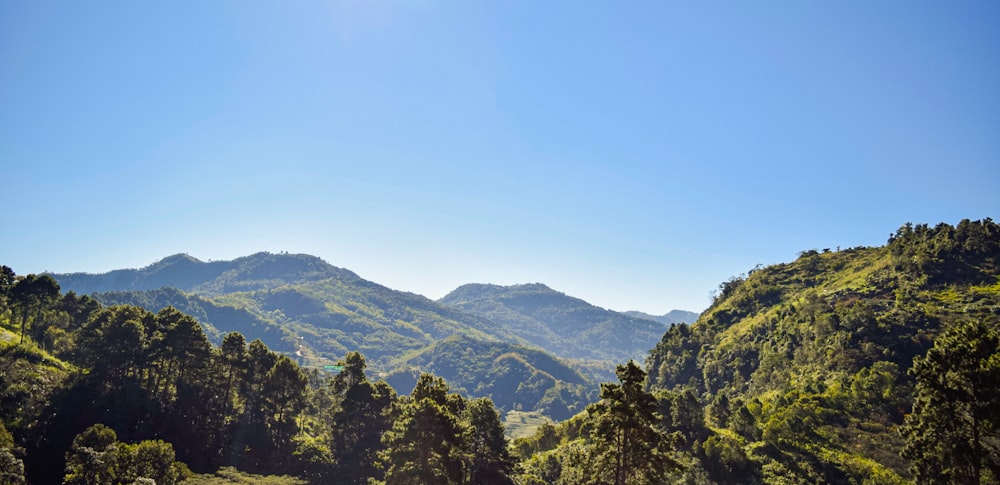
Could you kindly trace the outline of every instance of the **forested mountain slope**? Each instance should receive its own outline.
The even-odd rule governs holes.
[[[178,254],[170,256],[141,269],[120,269],[101,274],[76,273],[52,274],[64,289],[82,294],[113,291],[149,290],[164,287],[172,287],[188,292],[210,295],[275,288],[283,285],[334,278],[342,280],[360,280],[359,276],[348,270],[335,267],[316,257],[302,254],[275,254],[262,252],[228,261],[217,261],[205,262],[186,254]]]
[[[501,399],[500,407],[507,411],[519,402],[524,410],[546,409],[547,414],[582,408],[598,387],[592,381],[578,382],[580,375],[573,371],[539,371],[541,359],[563,369],[566,364],[523,345],[529,342],[493,322],[434,302],[419,295],[389,289],[309,255],[260,253],[233,261],[204,263],[185,255],[172,256],[141,270],[120,270],[101,275],[53,275],[70,281],[67,289],[83,292],[93,288],[116,289],[92,296],[105,305],[135,305],[154,312],[171,305],[201,321],[211,341],[218,343],[227,332],[239,332],[249,339],[259,338],[271,348],[293,357],[300,364],[314,368],[333,363],[348,352],[357,351],[368,357],[372,371],[397,376],[389,381],[402,393],[410,392],[417,378],[411,369],[436,370],[418,359],[452,347],[441,340],[452,337],[480,350],[449,355],[455,368],[484,370],[484,374],[443,374],[471,396],[501,395],[493,389],[521,389]],[[498,369],[497,357],[506,356],[504,371],[486,374],[485,369]],[[176,284],[180,289],[169,287],[139,290],[155,284]],[[531,385],[518,388],[520,376],[532,379]],[[563,381],[564,376],[572,376],[572,382]]]
[[[377,367],[409,351],[421,348],[449,335],[460,334],[487,341],[523,342],[484,319],[447,308],[419,295],[393,290],[361,278],[352,272],[332,266],[320,259],[309,255],[260,253],[231,261],[202,262],[185,255],[174,255],[140,270],[117,270],[101,275],[79,274],[53,274],[64,289],[81,293],[104,289],[94,297],[105,304],[135,304],[153,311],[171,305],[197,317],[208,326],[209,336],[217,338],[228,331],[238,331],[259,337],[272,348],[298,353],[306,364],[330,363],[350,351],[362,351]]]
[[[260,340],[247,341],[239,332],[227,333],[219,346],[211,344],[198,321],[172,307],[153,313],[134,305],[104,306],[87,296],[63,292],[51,275],[18,276],[7,266],[0,266],[0,483],[13,485],[63,483],[68,485],[156,483],[163,485],[219,483],[301,484],[432,483],[425,477],[439,477],[443,483],[493,483],[510,485],[513,468],[499,415],[489,399],[471,400],[452,392],[442,379],[422,373],[409,396],[398,396],[387,383],[368,381],[364,356],[353,351],[340,359],[337,373],[303,369],[287,356],[271,350]],[[421,456],[444,457],[432,461]]]
[[[841,251],[804,251],[795,262],[756,268],[721,285],[712,305],[693,325],[677,324],[667,330],[646,361],[647,372],[618,367],[621,386],[602,384],[602,401],[563,423],[541,427],[534,436],[514,441],[515,452],[522,460],[522,483],[592,483],[603,470],[619,471],[602,483],[617,483],[630,472],[642,476],[634,483],[743,484],[813,484],[1000,483],[1000,226],[989,219],[931,226],[906,224],[882,247],[859,247]],[[609,441],[608,430],[646,423]],[[648,393],[622,392],[642,380]]]
[[[562,357],[578,359],[601,359],[609,362],[607,369],[613,369],[615,364],[632,359],[641,361],[663,332],[663,325],[647,319],[633,317],[594,306],[580,299],[571,297],[540,284],[504,286],[481,284],[468,284],[458,288],[438,301],[444,305],[491,320],[531,343]]]
[[[537,410],[557,420],[567,419],[596,399],[596,386],[579,372],[553,356],[540,350],[517,345],[500,343],[487,343],[456,335],[435,343],[395,363],[394,369],[385,375],[386,381],[398,390],[408,391],[414,387],[421,372],[429,372],[444,378],[454,390],[464,395],[476,397],[489,397],[501,411],[520,410]]]
[[[668,330],[647,361],[650,388],[668,393],[693,392],[704,411],[706,428],[688,435],[695,444],[691,451],[713,478],[724,483],[745,483],[748,475],[764,482],[813,483],[894,483],[910,477],[910,466],[924,467],[932,459],[954,462],[932,482],[959,475],[956,456],[975,455],[947,449],[947,433],[935,431],[933,449],[919,436],[931,432],[915,420],[901,428],[924,389],[915,379],[914,358],[921,360],[943,332],[974,333],[970,327],[994,333],[1000,323],[1000,226],[987,219],[933,227],[906,224],[882,247],[861,247],[840,251],[805,251],[795,262],[759,268],[722,284],[712,306],[692,325],[677,325]],[[981,428],[985,454],[982,462],[1000,466],[997,428]],[[992,369],[992,390],[1000,389],[1000,353],[972,366]],[[1000,402],[994,397],[976,404],[993,413],[991,427],[1000,424]],[[961,388],[964,376],[957,371],[944,378]],[[959,408],[949,420],[963,424],[966,416]],[[963,390],[950,392],[948,400],[961,401]],[[960,404],[936,402],[924,411]],[[973,342],[965,342],[965,353],[972,354]]]

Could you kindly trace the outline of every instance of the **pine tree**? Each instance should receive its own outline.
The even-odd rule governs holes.
[[[383,448],[381,437],[392,424],[387,412],[395,399],[395,392],[383,381],[372,383],[366,379],[364,372],[366,363],[363,356],[355,351],[345,356],[343,370],[334,378],[331,386],[334,398],[339,404],[339,409],[332,415],[330,424],[331,430],[330,448],[337,462],[336,483],[355,484],[367,484],[369,478],[382,479],[381,469],[378,465],[378,454]]]
[[[464,455],[462,438],[464,431],[460,416],[465,406],[464,400],[458,394],[450,394],[444,380],[425,373],[421,375],[409,399],[400,402],[397,407],[398,415],[391,430],[386,433],[383,439],[386,445],[385,461],[387,466],[385,481],[387,485],[449,485],[462,484]]]
[[[924,358],[916,358],[910,372],[917,380],[913,410],[900,431],[906,439],[903,456],[914,461],[912,470],[919,483],[993,483],[1000,478],[1000,332],[992,325],[979,320],[963,323],[949,329],[939,336]]]
[[[643,385],[646,375],[631,359],[626,365],[619,365],[616,371],[620,384],[605,383],[601,385],[601,401],[587,408],[594,425],[591,436],[597,465],[596,474],[600,483],[610,483],[616,485],[649,484],[662,483],[667,473],[679,465],[670,457],[669,438],[656,426],[660,419],[657,413],[657,403],[655,397],[644,390]]]
[[[469,424],[469,432],[468,443],[470,460],[466,483],[482,485],[508,485],[513,483],[509,476],[513,468],[513,461],[510,455],[508,444],[500,418],[490,398],[480,398],[470,402],[466,410],[466,418]]]

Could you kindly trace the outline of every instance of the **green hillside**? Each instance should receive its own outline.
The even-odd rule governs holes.
[[[7,266],[0,266],[0,483],[14,485],[60,483],[69,485],[225,483],[298,484],[429,483],[421,477],[441,476],[446,483],[509,483],[514,464],[509,454],[499,412],[488,398],[468,399],[451,391],[445,380],[423,373],[409,396],[398,396],[387,383],[367,380],[365,357],[353,351],[339,360],[339,373],[310,372],[258,340],[249,341],[238,332],[227,333],[219,346],[211,344],[198,321],[170,306],[155,313],[131,304],[104,306],[87,296],[64,292],[50,275],[18,276]],[[172,290],[156,292],[155,296],[195,306],[206,301]],[[426,450],[447,462],[417,459]]]
[[[191,314],[205,324],[208,334],[216,341],[227,332],[237,331],[262,340],[272,348],[293,354],[305,364],[317,366],[330,363],[350,351],[362,351],[377,369],[392,360],[455,333],[486,341],[523,342],[511,334],[483,319],[447,308],[419,295],[396,291],[360,278],[355,274],[308,255],[259,253],[227,262],[202,262],[185,255],[172,256],[140,270],[117,270],[101,275],[77,274],[53,275],[64,288],[81,294],[100,289],[95,298],[106,304],[134,304],[155,311],[170,305]]]
[[[451,387],[464,395],[475,397],[489,397],[501,411],[522,410],[536,410],[556,420],[567,419],[596,398],[596,386],[563,362],[540,350],[517,345],[479,341],[456,335],[437,342],[395,363],[394,369],[385,375],[385,380],[398,390],[405,392],[413,388],[421,372],[429,372],[445,378]]]
[[[594,306],[584,301],[553,290],[542,284],[503,286],[480,284],[470,284],[461,286],[441,299],[440,303],[493,321],[533,344],[562,357],[573,359],[598,359],[606,361],[605,369],[613,369],[615,363],[620,363],[629,359],[642,360],[662,334],[664,325],[647,319],[633,317]]]
[[[804,484],[993,483],[1000,481],[1000,226],[988,219],[933,226],[907,224],[897,231],[885,246],[803,252],[796,261],[751,270],[720,285],[711,307],[692,325],[678,324],[667,330],[646,360],[646,387],[658,404],[658,429],[672,436],[675,460],[682,465],[670,473],[670,482],[739,484],[758,483]],[[583,473],[588,460],[598,460],[601,441],[599,414],[590,411],[517,443],[529,478],[557,484]]]
[[[179,254],[167,257],[144,268],[115,270],[101,274],[73,273],[53,275],[63,288],[82,294],[115,291],[139,291],[170,287],[189,292],[209,295],[274,288],[289,284],[333,278],[344,280],[361,280],[358,276],[348,270],[335,267],[314,256],[299,254],[275,254],[262,252],[230,261],[217,261],[205,262],[185,254]]]
[[[181,289],[171,287],[98,293],[93,297],[105,305],[135,305],[155,312],[170,305],[196,318],[204,324],[207,336],[217,344],[229,332],[239,332],[249,339],[259,338],[272,349],[288,355],[302,365],[316,369],[332,364],[348,352],[358,351],[365,355],[373,372],[394,376],[388,380],[402,393],[411,390],[419,374],[403,370],[417,368],[437,372],[470,396],[493,396],[505,411],[520,403],[525,411],[543,410],[554,418],[586,406],[598,386],[540,350],[524,347],[528,342],[496,323],[434,302],[420,295],[392,290],[310,256],[261,253],[229,262],[204,263],[185,255],[172,256],[141,270],[120,270],[101,275],[54,275],[69,280],[68,289],[82,292],[92,288],[109,288],[125,280],[131,288],[142,288],[155,284],[177,284]],[[455,367],[484,373],[450,371],[419,360],[442,352],[448,353]],[[475,347],[477,352],[453,352],[454,339],[459,339],[464,347]],[[508,386],[509,381],[522,377],[531,380],[529,384]],[[593,370],[595,364],[579,361],[580,368]],[[437,359],[439,367],[446,359]]]
[[[693,451],[714,478],[741,481],[723,471],[735,463],[765,482],[856,482],[889,483],[911,478],[912,459],[901,456],[906,440],[899,430],[913,406],[916,381],[913,374],[914,359],[924,356],[944,330],[972,323],[1000,326],[1000,226],[990,221],[965,221],[953,226],[906,225],[896,232],[885,247],[858,247],[842,251],[804,251],[795,262],[756,269],[722,284],[711,307],[692,326],[680,325],[668,331],[650,355],[647,366],[651,388],[673,392],[694,391],[704,409],[706,429],[699,437],[703,449]]]

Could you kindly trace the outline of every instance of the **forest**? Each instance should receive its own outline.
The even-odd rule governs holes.
[[[885,246],[806,250],[793,262],[756,268],[720,284],[711,306],[693,323],[668,326],[643,363],[629,360],[606,370],[613,377],[590,396],[566,389],[591,402],[558,423],[542,425],[533,436],[507,439],[496,401],[510,391],[494,388],[490,397],[471,397],[430,372],[415,373],[410,394],[402,394],[372,373],[360,349],[348,349],[331,369],[301,364],[291,352],[270,349],[261,339],[230,331],[212,340],[199,320],[171,306],[154,312],[132,304],[108,304],[63,288],[51,275],[20,275],[3,265],[0,282],[0,482],[15,484],[178,484],[272,483],[499,484],[992,483],[1000,482],[1000,226],[988,219],[933,226],[908,224],[893,233]],[[493,351],[460,334],[440,339],[443,354]],[[501,366],[519,359],[499,351],[490,357]],[[560,383],[581,378],[566,372]]]

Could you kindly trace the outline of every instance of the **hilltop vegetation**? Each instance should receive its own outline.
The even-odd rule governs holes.
[[[713,304],[694,325],[676,325],[665,334],[647,361],[651,389],[668,394],[692,392],[704,413],[703,428],[688,436],[702,445],[691,450],[711,478],[732,484],[744,480],[725,471],[737,469],[762,481],[845,482],[853,480],[886,483],[907,481],[918,456],[901,456],[907,438],[898,432],[913,408],[916,376],[913,359],[921,359],[944,331],[978,324],[995,330],[1000,322],[1000,227],[991,221],[965,221],[955,227],[943,224],[936,227],[905,225],[894,234],[886,246],[838,251],[804,251],[795,262],[756,269],[722,284]]]
[[[694,323],[673,325],[648,355],[646,387],[658,402],[657,427],[678,445],[676,460],[683,465],[667,478],[678,483],[991,483],[1000,481],[1000,226],[987,219],[933,227],[906,224],[882,247],[861,247],[840,251],[804,251],[795,262],[758,268],[721,284],[711,307]],[[514,443],[527,475],[539,483],[593,483],[573,479],[594,466],[597,422],[590,412],[556,425],[541,427],[536,435]]]

